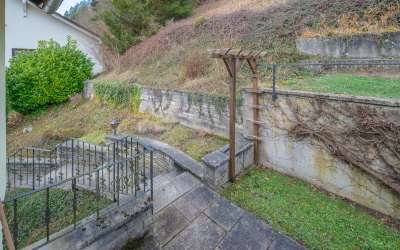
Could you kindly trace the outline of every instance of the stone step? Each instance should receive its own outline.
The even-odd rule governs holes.
[[[121,247],[124,242],[134,235],[141,237],[147,232],[152,221],[152,211],[151,204],[147,202],[148,197],[144,195],[140,198],[134,198],[126,199],[125,202],[118,207],[115,203],[104,209],[100,213],[101,218],[98,222],[94,214],[80,221],[75,229],[71,226],[63,229],[62,231],[50,236],[51,241],[47,244],[44,239],[24,249],[54,249],[67,250],[90,249],[113,249]],[[118,238],[118,241],[113,240]]]

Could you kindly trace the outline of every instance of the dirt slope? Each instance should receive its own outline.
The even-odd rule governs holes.
[[[352,22],[362,23],[368,21],[381,20],[383,15],[388,15],[386,10],[382,10],[383,6],[397,3],[397,0],[266,0],[243,0],[239,1],[227,0],[211,1],[204,2],[197,10],[192,17],[179,21],[170,23],[161,29],[158,33],[139,44],[130,48],[123,56],[113,56],[107,55],[107,62],[112,70],[100,78],[104,79],[121,79],[157,87],[224,93],[227,87],[222,83],[226,81],[226,73],[223,64],[209,58],[206,52],[208,48],[237,47],[268,51],[267,61],[295,61],[304,57],[298,54],[295,47],[295,40],[297,36],[323,29],[334,29],[352,27]],[[343,18],[345,13],[352,13],[353,19]],[[246,68],[242,77],[246,78]]]

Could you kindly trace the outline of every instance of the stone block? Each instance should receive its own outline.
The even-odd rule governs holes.
[[[218,187],[224,184],[228,181],[229,151],[229,146],[225,146],[205,156],[202,159],[205,166],[204,177],[204,181],[212,187]],[[244,169],[249,167],[254,164],[254,160],[253,143],[249,141],[245,140],[240,140],[236,146],[236,162],[235,171],[237,175],[241,173]]]

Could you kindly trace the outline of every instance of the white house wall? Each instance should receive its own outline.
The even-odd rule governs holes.
[[[41,10],[27,3],[27,16],[24,18],[24,14],[22,1],[18,0],[6,0],[6,49],[5,53],[6,65],[12,56],[12,48],[23,49],[33,49],[37,48],[37,42],[41,40],[48,40],[52,39],[61,44],[65,44],[68,36],[77,41],[79,49],[88,55],[88,56],[95,64],[93,71],[93,75],[103,71],[103,65],[101,61],[101,57],[99,51],[100,46],[100,41],[96,38],[78,30],[59,19],[50,15],[46,14]]]

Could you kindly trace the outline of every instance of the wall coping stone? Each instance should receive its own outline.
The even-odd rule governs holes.
[[[214,168],[218,168],[222,166],[225,163],[229,161],[229,145],[226,145],[221,148],[204,156],[201,160],[209,167]],[[253,142],[250,142],[252,141],[245,139],[241,139],[243,140],[239,140],[236,144],[237,146],[235,155],[236,157],[253,146]]]
[[[305,98],[323,99],[341,102],[344,102],[373,105],[376,106],[393,107],[397,108],[400,107],[400,100],[391,100],[379,98],[347,95],[332,94],[326,93],[319,93],[303,91],[291,90],[276,90],[276,94],[277,94],[279,99],[279,95],[289,96],[293,96]],[[262,94],[273,94],[273,90],[269,88],[265,88],[257,91]],[[252,93],[252,88],[244,88],[241,90],[247,93]]]

